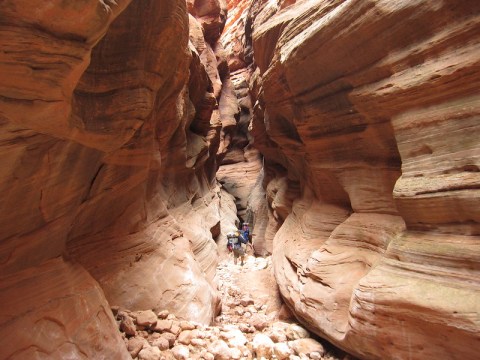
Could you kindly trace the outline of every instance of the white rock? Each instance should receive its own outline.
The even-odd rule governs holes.
[[[231,348],[230,351],[230,358],[234,360],[239,360],[241,359],[243,355],[241,350],[237,348]]]
[[[215,360],[228,360],[231,358],[230,355],[230,349],[225,341],[221,340],[218,340],[211,343],[208,348],[208,352],[214,355]]]
[[[186,360],[190,358],[190,352],[188,347],[184,345],[178,345],[174,347],[171,350],[176,360]]]
[[[206,341],[203,339],[195,338],[191,340],[190,344],[197,347],[202,347],[202,348],[206,346]]]
[[[236,347],[242,346],[246,344],[248,341],[244,334],[238,328],[230,330],[221,333],[221,338],[222,338],[227,341],[229,346]]]
[[[261,333],[257,334],[256,334],[253,340],[252,345],[257,357],[262,357],[271,358],[273,351],[274,344],[272,340],[266,335]]]
[[[274,344],[274,353],[276,357],[280,360],[290,359],[289,358],[289,356],[293,354],[293,350],[291,349],[290,348],[287,343],[281,342],[283,343],[278,343]]]

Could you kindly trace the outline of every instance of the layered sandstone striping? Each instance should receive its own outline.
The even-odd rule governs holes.
[[[315,332],[361,358],[375,359],[394,358],[430,359],[445,358],[474,358],[480,340],[479,207],[479,101],[476,91],[480,82],[479,72],[480,6],[474,1],[410,1],[393,3],[388,1],[319,1],[276,2],[257,0],[249,8],[253,30],[253,45],[256,68],[251,77],[250,88],[256,99],[252,124],[255,145],[265,157],[270,216],[280,227],[273,241],[273,254],[276,276],[283,296],[296,315]],[[299,195],[292,199],[292,191]]]
[[[253,106],[249,86],[252,62],[251,50],[245,43],[246,39],[245,32],[247,18],[247,11],[250,1],[228,1],[228,20],[221,38],[222,47],[227,55],[227,61],[231,84],[237,109],[234,117],[236,126],[227,135],[229,142],[228,152],[222,159],[221,165],[217,173],[217,178],[226,190],[235,198],[239,219],[243,222],[249,222],[252,230],[251,237],[256,254],[267,254],[264,244],[264,227],[267,206],[263,192],[261,170],[263,165],[261,157],[257,149],[252,145],[253,139],[249,133],[253,112]]]
[[[221,233],[221,222],[228,224],[235,221],[235,214],[221,209],[235,206],[230,196],[223,196],[215,178],[218,163],[228,147],[222,137],[229,113],[228,106],[217,108],[223,94],[228,94],[228,81],[219,75],[227,62],[220,50],[215,53],[215,34],[223,28],[225,6],[220,2],[210,1],[211,8],[197,1],[195,16],[189,19],[185,2],[152,0],[138,2],[89,0],[69,5],[59,1],[50,1],[40,5],[27,1],[7,1],[0,5],[1,56],[0,113],[2,166],[0,180],[3,197],[0,212],[0,277],[2,305],[0,312],[0,336],[10,344],[0,349],[0,357],[8,359],[39,357],[62,358],[72,353],[79,358],[130,358],[119,337],[108,304],[134,309],[169,309],[184,318],[209,323],[219,308],[214,279],[218,256],[214,238]],[[199,24],[197,35],[188,32]]]

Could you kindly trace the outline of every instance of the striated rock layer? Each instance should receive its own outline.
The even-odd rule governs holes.
[[[213,279],[218,257],[214,239],[222,232],[221,225],[235,222],[233,199],[223,194],[215,178],[216,170],[228,147],[222,137],[232,115],[229,106],[218,106],[232,91],[226,75],[220,78],[219,71],[227,66],[225,55],[213,50],[225,21],[226,5],[221,1],[189,1],[190,19],[185,2],[165,1],[88,0],[73,4],[53,0],[40,4],[24,1],[3,1],[0,7],[0,128],[1,171],[0,240],[0,337],[10,344],[0,348],[1,359],[50,358],[130,358],[117,331],[109,304],[132,309],[167,309],[184,318],[209,324],[218,310],[218,298]]]
[[[480,190],[480,99],[477,94],[480,83],[480,4],[476,1],[279,1],[253,0],[248,10],[256,67],[251,76],[250,89],[256,99],[252,127],[255,144],[265,158],[265,181],[271,221],[279,228],[273,240],[273,253],[275,273],[282,295],[298,318],[313,331],[353,354],[366,359],[473,359],[480,344]]]
[[[251,0],[239,1],[228,1],[228,18],[220,40],[227,56],[227,62],[229,73],[229,78],[235,98],[230,102],[230,108],[237,108],[234,115],[235,127],[225,136],[229,139],[228,146],[228,151],[222,159],[221,165],[217,174],[217,179],[223,186],[235,199],[239,221],[250,223],[251,239],[256,254],[264,255],[268,253],[265,248],[264,237],[267,204],[262,186],[262,176],[261,171],[263,164],[258,150],[252,145],[253,139],[249,132],[253,114],[253,106],[249,86],[252,63],[252,49],[247,46],[245,42],[248,37],[246,31],[248,24],[247,10]]]

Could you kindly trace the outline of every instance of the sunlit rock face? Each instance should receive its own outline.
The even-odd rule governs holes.
[[[223,27],[225,5],[206,11],[200,1],[195,16],[189,17],[185,1],[134,1],[86,0],[77,5],[55,0],[39,4],[28,1],[5,1],[0,5],[1,21],[0,92],[1,159],[0,251],[1,337],[10,343],[0,349],[0,358],[65,358],[68,354],[77,358],[130,359],[108,306],[117,305],[131,309],[168,309],[181,317],[207,323],[214,317],[219,303],[214,282],[214,272],[217,262],[217,249],[214,238],[220,235],[221,223],[234,223],[233,199],[223,193],[215,179],[218,161],[225,154],[223,114],[228,114],[229,107],[219,108],[223,93],[228,93],[228,83],[214,73],[227,64],[217,57],[210,42]],[[195,38],[193,29],[199,22],[203,27]],[[202,44],[210,51],[200,51]]]
[[[475,358],[480,341],[480,246],[479,207],[480,122],[479,73],[480,5],[475,1],[307,1],[287,2],[254,0],[248,10],[253,30],[252,43],[256,67],[251,75],[250,88],[255,100],[251,132],[256,146],[265,157],[265,187],[271,217],[279,228],[273,240],[275,274],[283,296],[298,318],[312,330],[353,354],[366,359],[402,359]]]

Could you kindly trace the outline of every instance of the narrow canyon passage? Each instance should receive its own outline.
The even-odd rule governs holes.
[[[262,359],[477,359],[480,342],[480,6],[479,0],[140,0],[44,0],[4,0],[0,2],[0,337],[0,359]],[[250,224],[254,254],[250,253],[244,266],[234,265],[226,247],[226,234],[245,222]]]

